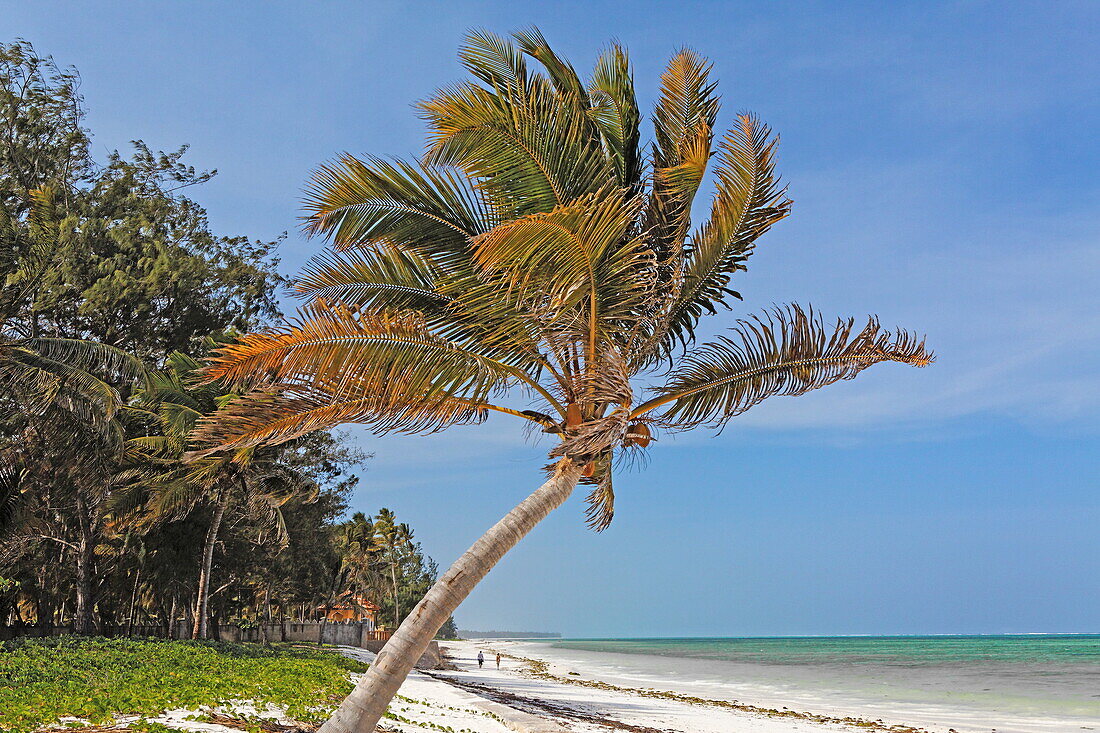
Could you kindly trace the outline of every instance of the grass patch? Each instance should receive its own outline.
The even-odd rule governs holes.
[[[365,671],[367,665],[330,652],[276,644],[271,647],[215,642],[60,637],[48,639],[26,639],[0,644],[0,729],[21,733],[56,724],[61,717],[71,716],[88,720],[91,724],[107,724],[120,715],[155,715],[172,708],[194,708],[217,705],[232,700],[255,700],[261,708],[267,702],[284,708],[292,719],[317,723],[353,689],[347,673]]]

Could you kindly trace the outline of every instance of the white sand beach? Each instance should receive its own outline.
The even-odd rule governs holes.
[[[527,732],[531,733],[584,732],[619,730],[641,733],[664,733],[674,731],[706,733],[820,733],[831,730],[853,730],[853,727],[750,713],[611,690],[603,690],[532,676],[529,663],[508,655],[497,670],[492,650],[508,653],[509,642],[447,642],[443,645],[456,670],[412,673],[389,710],[404,720],[391,718],[382,722],[389,728],[406,733],[417,731],[432,723],[454,729],[482,733]],[[342,651],[357,658],[368,659],[370,654],[347,647]],[[479,670],[476,660],[478,650],[485,651],[486,665]]]
[[[475,733],[502,733],[508,730],[538,733],[622,730],[639,733],[819,733],[830,731],[950,732],[1050,733],[1100,729],[1100,721],[1032,718],[1006,716],[995,721],[968,718],[964,711],[922,709],[899,704],[894,715],[882,714],[884,707],[860,711],[823,703],[812,709],[790,703],[791,709],[768,701],[719,695],[703,696],[689,685],[667,680],[617,679],[597,669],[576,668],[553,660],[554,653],[544,645],[485,640],[476,642],[446,642],[442,645],[456,669],[413,673],[390,710],[398,717],[383,721],[389,728],[407,733],[436,726]],[[344,653],[361,658],[370,658],[361,650],[346,648]],[[485,652],[486,664],[479,670],[476,660],[478,650]],[[495,651],[505,654],[499,671],[495,666]],[[532,663],[534,653],[543,655]]]

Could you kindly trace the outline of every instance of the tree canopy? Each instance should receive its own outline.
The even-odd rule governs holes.
[[[367,457],[334,433],[318,432],[257,454],[247,467],[214,459],[196,464],[184,464],[190,428],[199,416],[213,412],[233,393],[225,386],[198,384],[194,373],[212,341],[260,327],[278,316],[277,242],[213,232],[203,207],[189,196],[217,173],[195,169],[186,159],[187,146],[161,153],[135,139],[130,154],[94,159],[77,71],[61,68],[23,40],[0,46],[0,388],[0,624],[71,624],[81,632],[117,630],[124,625],[167,627],[178,618],[256,619],[265,615],[309,619],[329,596],[335,571],[345,561],[338,538],[358,465]],[[416,551],[406,554],[421,561],[396,568],[399,602],[411,609],[431,564]],[[372,590],[379,605],[392,608],[393,589]]]

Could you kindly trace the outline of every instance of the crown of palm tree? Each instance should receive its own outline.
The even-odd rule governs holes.
[[[377,432],[425,432],[483,420],[492,410],[527,420],[560,437],[550,454],[588,465],[589,523],[601,530],[613,517],[612,459],[618,451],[647,446],[653,428],[674,431],[724,423],[771,395],[797,395],[855,375],[873,364],[889,360],[924,367],[933,357],[911,333],[885,331],[872,316],[861,329],[847,318],[830,325],[812,310],[790,305],[738,321],[727,335],[697,345],[697,324],[741,298],[730,282],[744,268],[757,240],[791,210],[774,168],[776,139],[766,125],[746,113],[717,142],[713,131],[720,105],[707,61],[688,49],[674,55],[661,78],[651,146],[644,146],[631,69],[625,50],[614,44],[600,56],[587,83],[532,29],[505,39],[482,31],[471,34],[459,54],[472,79],[441,90],[418,107],[430,130],[427,151],[416,162],[344,156],[317,171],[306,193],[307,231],[331,240],[332,250],[312,261],[294,287],[308,303],[294,321],[267,333],[251,334],[217,352],[205,374],[241,387],[244,394],[198,428],[197,437],[220,450],[244,450],[346,422],[364,423]],[[692,204],[709,172],[715,188],[705,220],[692,227]]]

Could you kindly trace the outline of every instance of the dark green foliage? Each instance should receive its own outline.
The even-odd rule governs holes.
[[[208,181],[216,173],[200,171],[182,161],[186,145],[171,153],[153,151],[140,141],[133,141],[134,153],[128,159],[115,151],[101,167],[89,155],[90,134],[81,127],[84,112],[76,71],[59,69],[51,60],[39,57],[28,42],[0,45],[0,280],[5,285],[0,302],[0,329],[6,336],[48,336],[88,339],[119,347],[156,363],[173,350],[188,350],[209,333],[252,328],[277,314],[274,289],[279,282],[273,252],[276,243],[215,235],[210,231],[204,208],[180,192]]]
[[[217,621],[264,616],[310,618],[331,592],[332,579],[341,560],[332,535],[357,478],[350,471],[365,457],[329,433],[316,433],[264,454],[249,470],[205,480],[181,464],[193,415],[213,412],[226,390],[196,387],[192,370],[211,338],[254,328],[277,314],[275,243],[212,233],[203,207],[186,195],[214,176],[185,162],[186,146],[163,154],[136,140],[129,158],[115,152],[99,163],[92,158],[77,74],[37,54],[28,42],[0,44],[0,533],[0,574],[11,581],[0,589],[0,625],[72,624],[76,630],[124,632],[131,626],[169,630],[169,619],[193,619],[203,544],[213,542],[210,614]],[[209,533],[219,497],[224,498],[224,524],[217,533]]]
[[[22,219],[30,208],[26,193],[58,180],[67,186],[73,185],[86,175],[91,164],[88,133],[81,126],[83,116],[82,101],[77,91],[80,79],[75,70],[59,68],[51,59],[39,56],[28,41],[20,40],[0,47],[0,138],[4,141],[0,150],[0,209],[6,217]]]

